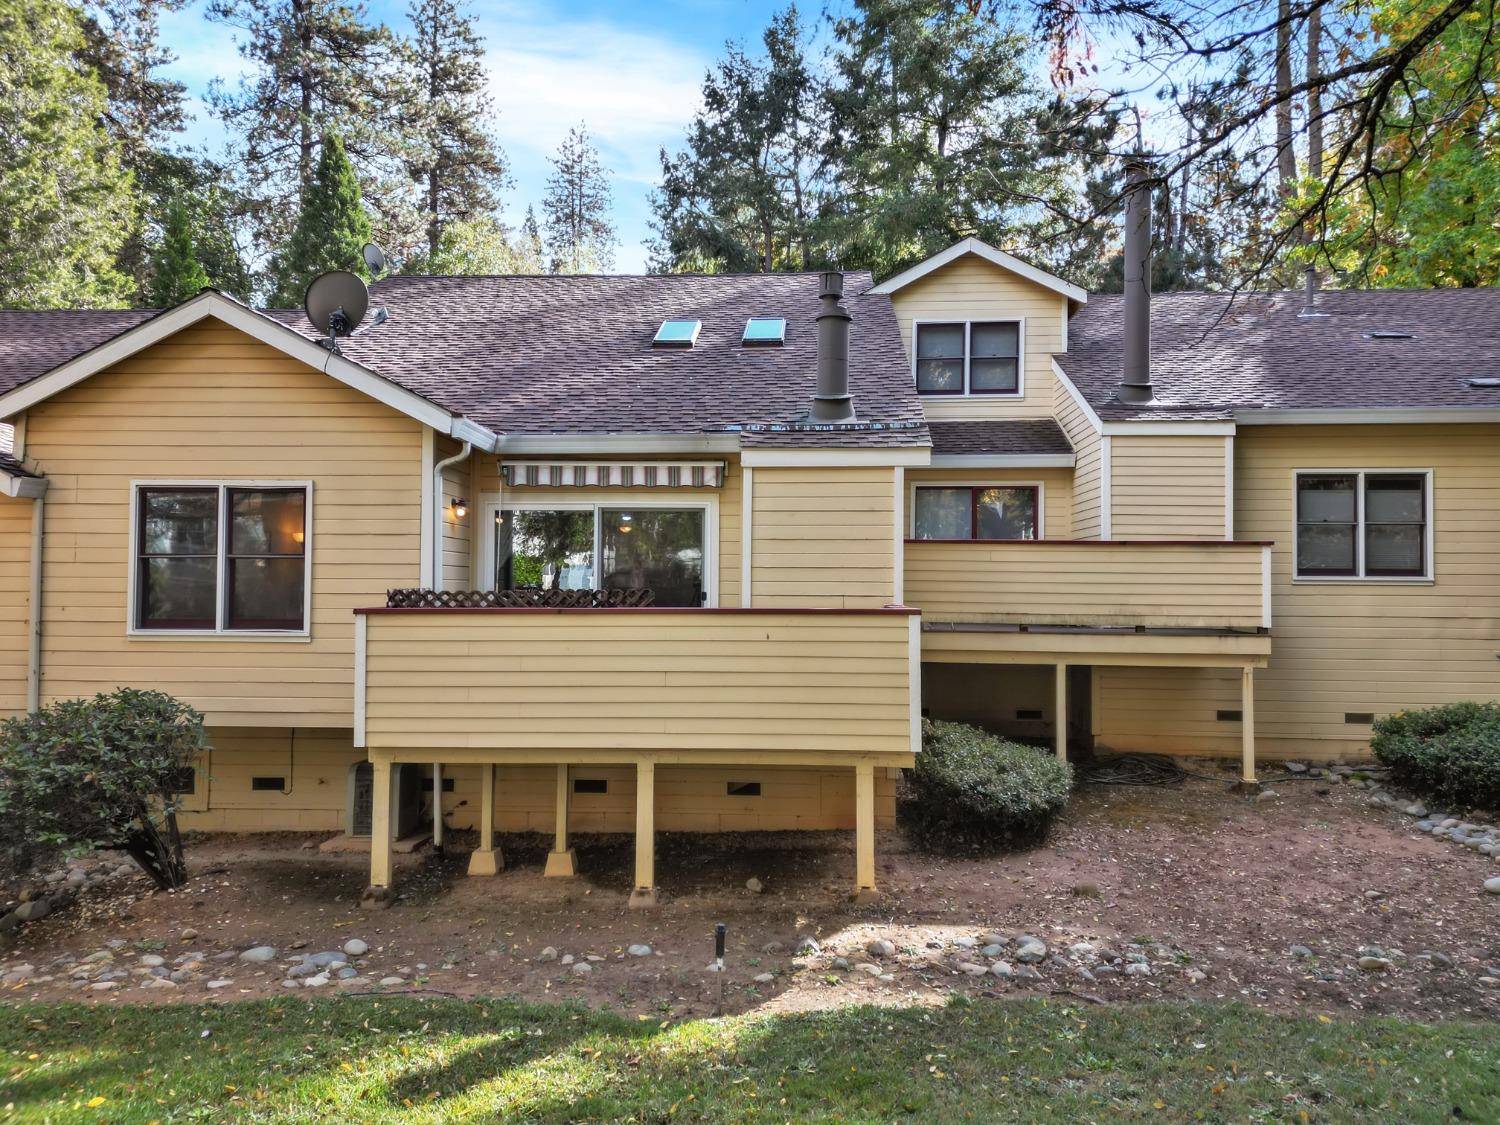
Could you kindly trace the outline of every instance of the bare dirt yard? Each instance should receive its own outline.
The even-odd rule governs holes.
[[[570,881],[542,878],[546,839],[512,836],[501,841],[508,867],[495,878],[466,878],[465,838],[450,839],[446,857],[420,852],[400,859],[396,902],[386,911],[360,909],[368,857],[318,852],[311,837],[290,835],[203,838],[190,845],[191,885],[175,893],[157,893],[139,876],[83,887],[76,904],[0,940],[0,972],[8,999],[75,999],[96,1003],[218,1002],[316,988],[329,995],[373,990],[578,1000],[646,1019],[868,1003],[939,1003],[952,993],[1062,995],[1104,1004],[1165,998],[1234,999],[1269,1008],[1400,1014],[1427,1020],[1500,1018],[1500,897],[1481,890],[1496,861],[1417,831],[1413,818],[1369,804],[1361,791],[1304,781],[1276,784],[1279,797],[1255,802],[1213,781],[1194,779],[1177,788],[1082,787],[1044,847],[985,859],[939,859],[915,853],[895,831],[879,837],[880,905],[856,907],[847,900],[854,862],[848,835],[662,836],[657,849],[662,905],[645,913],[626,910],[632,843],[620,838],[578,839],[580,876]],[[727,971],[711,973],[714,923],[728,926]]]

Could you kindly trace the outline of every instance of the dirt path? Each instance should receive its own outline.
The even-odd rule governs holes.
[[[78,998],[102,1003],[222,1000],[284,993],[288,963],[358,937],[371,947],[364,957],[347,957],[358,976],[341,983],[334,965],[326,993],[377,988],[578,1000],[655,1019],[759,1007],[810,1008],[857,1002],[941,1002],[952,991],[1068,991],[1108,1002],[1161,997],[1234,998],[1259,1005],[1489,1019],[1499,1016],[1500,902],[1480,890],[1491,859],[1417,833],[1406,816],[1367,807],[1363,793],[1304,782],[1280,785],[1281,798],[1256,804],[1211,781],[1192,781],[1180,789],[1085,788],[1043,848],[989,860],[939,860],[913,853],[894,832],[880,838],[881,906],[853,907],[846,896],[853,870],[852,842],[843,835],[666,836],[659,843],[660,908],[639,914],[625,910],[631,843],[617,838],[579,839],[579,879],[559,882],[540,877],[546,840],[518,836],[502,842],[509,868],[494,879],[467,879],[462,836],[446,859],[417,854],[398,867],[399,901],[385,912],[359,909],[368,858],[310,851],[303,836],[219,837],[191,847],[192,884],[176,894],[153,893],[139,877],[86,889],[74,909],[31,923],[0,950],[0,974],[31,966],[5,988],[11,997]],[[715,921],[729,925],[728,972],[707,971]],[[1050,951],[1029,965],[1015,938],[1032,934]],[[277,950],[268,963],[243,963],[237,952],[261,944]],[[145,957],[180,979],[150,989]],[[865,950],[877,938],[892,941],[896,953],[876,958]],[[1361,954],[1391,963],[1377,972],[1356,967]],[[803,936],[815,937],[821,952],[796,956]],[[997,960],[1013,971],[1007,979],[983,970]],[[1006,947],[980,953],[993,933]],[[628,953],[632,943],[652,946],[649,956]]]

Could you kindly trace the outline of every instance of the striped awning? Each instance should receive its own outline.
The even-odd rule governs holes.
[[[502,481],[507,487],[618,488],[721,488],[725,482],[726,466],[724,462],[573,462],[506,461],[501,464]]]

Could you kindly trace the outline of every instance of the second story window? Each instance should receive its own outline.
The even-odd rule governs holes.
[[[1430,577],[1430,478],[1426,472],[1351,471],[1347,472],[1299,472],[1296,477],[1296,577],[1303,578],[1425,579]]]
[[[915,375],[918,392],[924,395],[1016,395],[1021,393],[1020,345],[1021,327],[1018,321],[971,321],[944,323],[916,323],[914,330]]]
[[[1039,537],[1039,495],[1037,486],[971,486],[917,487],[914,494],[913,534],[916,539],[954,540],[1031,540]]]
[[[304,634],[307,629],[309,484],[166,484],[137,485],[135,500],[133,632],[248,633]]]

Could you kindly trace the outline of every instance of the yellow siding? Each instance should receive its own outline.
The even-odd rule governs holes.
[[[1055,667],[1026,664],[974,664],[929,662],[923,665],[923,709],[934,718],[973,724],[1009,735],[1039,739],[1050,737],[1052,731],[1055,679]],[[1040,711],[1038,718],[1024,718],[1019,715],[1023,712]]]
[[[562,754],[568,751],[705,751],[880,754],[909,754],[909,616],[901,614],[854,615],[645,611],[612,611],[371,614],[368,619],[367,740],[371,749],[472,748]]]
[[[1071,515],[1071,536],[1081,539],[1102,538],[1102,519],[1101,498],[1104,443],[1102,437],[1060,379],[1056,379],[1054,409],[1056,419],[1075,450],[1075,464],[1072,478]]]
[[[912,535],[911,491],[913,486],[922,487],[946,484],[957,484],[995,486],[1018,485],[1040,485],[1042,494],[1042,539],[1067,539],[1073,537],[1071,528],[1073,475],[1070,469],[1000,470],[989,469],[949,470],[908,469],[906,475],[906,490],[903,528],[906,536]]]
[[[1110,439],[1111,461],[1111,538],[1224,539],[1225,535],[1226,438],[1218,436],[1161,436],[1115,436]]]
[[[23,713],[26,708],[29,604],[30,598],[32,500],[0,498],[0,716]]]
[[[421,425],[226,326],[191,327],[30,410],[26,453],[50,478],[45,552],[43,698],[50,701],[125,685],[159,687],[204,710],[213,725],[348,727],[352,720],[353,607],[382,603],[385,589],[419,582]],[[131,481],[147,479],[313,480],[311,640],[285,641],[126,637]]]
[[[502,489],[499,477],[499,461],[491,455],[476,455],[474,490],[477,496],[491,498],[495,495],[535,502],[554,498],[579,503],[628,504],[631,499],[647,499],[653,502],[670,502],[677,497],[688,503],[699,503],[712,497],[718,503],[718,599],[721,606],[740,605],[743,472],[735,456],[727,458],[726,482],[720,489],[664,488],[632,491],[621,489],[610,490],[507,487]],[[610,460],[629,459],[611,456]]]
[[[472,453],[469,459],[450,466],[443,471],[443,588],[452,591],[473,589],[471,567],[473,530],[480,514],[471,491],[472,460],[481,454]],[[442,461],[458,453],[462,447],[458,442],[443,436],[435,436],[434,461]],[[451,504],[456,499],[469,500],[469,511],[462,520],[458,519]]]
[[[1236,438],[1236,534],[1274,540],[1274,643],[1269,667],[1256,673],[1256,727],[1262,754],[1356,754],[1367,751],[1369,727],[1344,723],[1345,712],[1385,713],[1457,700],[1500,698],[1500,570],[1495,562],[1500,543],[1500,427],[1490,425],[1245,427]],[[1429,584],[1365,582],[1292,582],[1293,470],[1321,468],[1400,468],[1433,470],[1435,581]],[[1240,707],[1235,677],[1217,674],[1111,670],[1102,674],[1101,736],[1111,745],[1228,753],[1237,745],[1239,725],[1215,722],[1214,709]]]
[[[891,467],[812,467],[808,468],[754,468],[752,488],[752,597],[756,608],[875,608],[895,602],[896,474]]]
[[[338,831],[344,827],[349,791],[350,771],[366,754],[353,748],[350,730],[249,728],[216,728],[209,731],[210,748],[199,765],[197,791],[185,800],[190,810],[182,819],[186,829],[235,831],[304,830]],[[252,777],[282,777],[286,783],[284,791],[253,790]]]
[[[906,544],[906,603],[923,610],[924,620],[1013,623],[1257,629],[1262,626],[1263,552],[1258,546],[1234,544],[1109,544],[1049,542],[915,542]]]
[[[923,405],[930,420],[1050,416],[1053,411],[1053,354],[1062,352],[1066,302],[1063,297],[973,255],[967,255],[892,294],[891,299],[910,362],[914,321],[951,320],[1024,319],[1024,377],[1023,396],[975,396],[967,398],[926,397]]]

